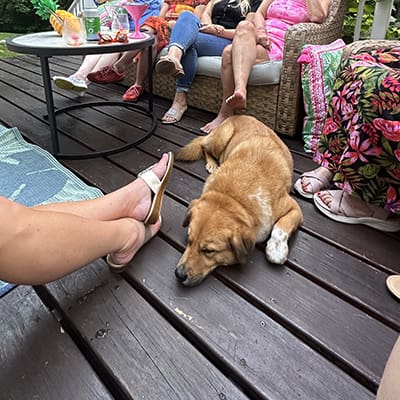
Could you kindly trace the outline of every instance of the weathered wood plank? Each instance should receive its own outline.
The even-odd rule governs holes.
[[[125,281],[119,277],[111,274],[105,264],[98,262],[95,267],[90,266],[57,282],[47,286],[54,299],[54,305],[59,308],[68,320],[67,326],[72,324],[82,337],[82,341],[93,350],[99,363],[105,364],[115,384],[119,385],[128,398],[167,399],[243,399],[248,398],[182,336]]]
[[[173,270],[181,254],[159,239],[155,239],[138,254],[127,273],[134,284],[147,292],[150,297],[162,307],[162,311],[178,322],[192,339],[198,342],[217,358],[225,361],[233,379],[246,382],[257,389],[261,398],[276,399],[290,399],[299,398],[320,400],[323,392],[325,399],[371,398],[371,394],[336,367],[289,332],[280,324],[270,317],[271,314],[262,312],[248,303],[246,299],[232,292],[211,275],[203,285],[193,288],[186,288],[175,282]],[[267,293],[269,288],[263,288]]]
[[[55,319],[44,306],[31,287],[20,286],[0,299],[0,382],[1,398],[5,400],[48,399],[113,399],[109,393],[67,333],[63,331]]]

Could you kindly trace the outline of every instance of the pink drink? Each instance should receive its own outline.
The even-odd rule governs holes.
[[[140,32],[139,20],[148,7],[148,4],[142,3],[130,3],[125,5],[124,6],[124,7],[132,17],[134,21],[135,25],[135,29],[134,32],[128,37],[139,39],[144,38],[147,36]]]

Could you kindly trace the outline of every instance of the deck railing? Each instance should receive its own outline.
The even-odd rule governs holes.
[[[370,36],[372,40],[373,39],[385,39],[386,33],[388,29],[393,5],[393,0],[382,0],[376,2],[374,14],[374,18]],[[361,24],[365,4],[365,0],[360,0],[358,9],[357,16],[354,33],[354,40],[360,40]]]

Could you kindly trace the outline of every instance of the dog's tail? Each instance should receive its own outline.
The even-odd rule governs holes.
[[[203,154],[203,142],[205,138],[205,136],[201,136],[196,138],[182,148],[180,149],[176,152],[176,157],[174,157],[178,160],[191,161],[199,160],[202,158]]]

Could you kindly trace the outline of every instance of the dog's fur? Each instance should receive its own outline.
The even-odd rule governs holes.
[[[266,257],[271,263],[282,264],[286,261],[288,253],[288,239],[302,222],[302,212],[296,201],[291,198],[289,193],[292,182],[293,160],[287,147],[273,131],[255,118],[243,115],[230,117],[209,135],[196,138],[177,152],[176,158],[180,160],[197,160],[203,157],[206,161],[206,168],[211,174],[205,183],[201,197],[192,201],[188,209],[184,225],[188,227],[188,244],[178,263],[175,273],[178,279],[186,286],[193,286],[199,283],[213,270],[219,265],[245,264],[256,243],[265,241],[269,237],[266,248]]]

